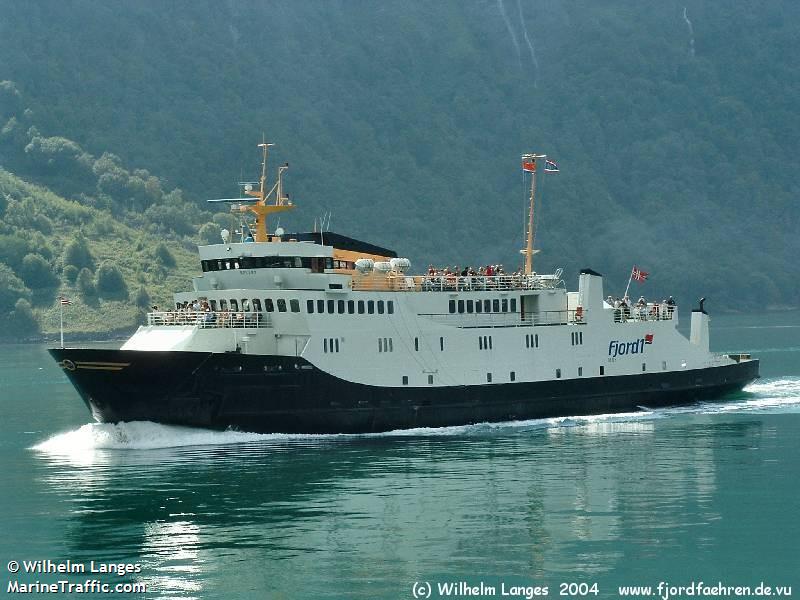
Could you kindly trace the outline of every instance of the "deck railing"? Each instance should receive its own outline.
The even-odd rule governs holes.
[[[352,289],[356,291],[393,291],[426,292],[481,291],[496,291],[552,289],[563,283],[560,274],[548,275],[529,275],[466,276],[446,275],[419,275],[415,276],[391,275],[382,276],[375,274],[370,275],[354,276],[352,282]]]
[[[193,326],[201,329],[222,328],[239,328],[243,329],[254,328],[268,328],[272,326],[270,316],[260,312],[241,312],[211,311],[200,312],[196,311],[162,311],[147,313],[147,323],[151,326]]]
[[[632,322],[653,321],[672,320],[677,312],[677,306],[663,303],[648,303],[647,305],[627,307],[614,308],[614,322],[619,323]]]

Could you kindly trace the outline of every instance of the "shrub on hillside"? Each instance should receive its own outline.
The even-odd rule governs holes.
[[[94,259],[89,249],[85,239],[81,236],[76,236],[66,244],[63,256],[63,261],[65,265],[73,265],[80,269],[86,268],[90,270],[94,268]]]
[[[22,298],[29,299],[31,295],[30,291],[21,280],[7,264],[0,263],[0,314],[5,314],[12,310],[18,299]]]
[[[79,269],[73,265],[68,265],[64,267],[63,272],[65,278],[68,283],[75,283],[77,277],[79,272]]]
[[[29,253],[23,259],[19,274],[30,289],[38,289],[55,287],[59,283],[59,279],[54,273],[50,263],[39,254]]]
[[[144,310],[150,309],[151,302],[151,298],[147,290],[144,286],[140,286],[137,291],[133,299],[136,306]]]
[[[84,268],[80,270],[76,279],[76,285],[83,298],[93,298],[96,294],[96,290],[94,282],[94,277],[92,271],[87,268]]]
[[[201,243],[208,244],[217,244],[222,242],[220,231],[222,231],[220,227],[214,223],[206,223],[199,229],[199,236]]]
[[[153,255],[156,261],[161,265],[165,267],[175,267],[176,262],[174,257],[166,245],[162,242],[158,243],[153,250]]]
[[[103,298],[114,299],[126,299],[128,296],[127,286],[121,272],[118,267],[109,261],[104,261],[97,270],[95,283],[98,294]]]
[[[32,310],[31,305],[26,299],[20,298],[16,303],[13,310],[8,317],[4,333],[16,337],[28,337],[38,335],[40,331],[40,326]]]

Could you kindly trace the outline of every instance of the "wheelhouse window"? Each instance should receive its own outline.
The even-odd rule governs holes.
[[[225,311],[227,311],[228,308],[227,301],[226,299],[220,299],[219,303],[220,305],[220,310]]]
[[[348,300],[347,303],[347,310],[348,314],[354,314],[355,312],[355,301],[353,300]]]
[[[335,301],[331,299],[327,301],[327,310],[328,314],[334,314],[335,310]]]
[[[250,311],[250,303],[249,299],[242,299],[242,310],[248,312]]]
[[[338,300],[337,303],[337,310],[338,314],[344,314],[345,312],[345,301],[343,300]]]
[[[262,312],[262,307],[260,299],[253,299],[253,310],[257,312]]]
[[[231,310],[236,311],[238,311],[239,310],[238,305],[238,301],[235,299],[230,299],[230,302]]]
[[[217,301],[213,299],[212,298],[209,302],[211,307],[211,310],[214,312],[218,311],[217,310]]]
[[[379,300],[378,302],[377,300],[377,310],[378,314],[384,314],[384,302],[383,300]]]
[[[317,300],[317,312],[320,313],[324,313],[325,311],[325,301],[323,300]]]
[[[310,315],[314,313],[314,301],[312,300],[307,300],[307,311]]]
[[[286,300],[281,298],[277,299],[277,303],[278,311],[281,312],[285,312],[287,311]]]
[[[394,312],[394,303],[392,300],[388,300],[390,301],[387,301],[387,313],[389,314],[393,314]]]
[[[265,308],[267,312],[274,312],[274,304],[272,298],[267,298],[269,299],[265,299]]]
[[[374,314],[375,310],[374,302],[373,300],[369,300],[368,302],[367,300],[367,310],[368,314]]]
[[[358,300],[357,304],[357,308],[358,314],[364,314],[365,312],[365,304],[363,300]]]
[[[290,299],[290,306],[291,312],[298,313],[300,312],[300,307],[299,300],[297,299]]]

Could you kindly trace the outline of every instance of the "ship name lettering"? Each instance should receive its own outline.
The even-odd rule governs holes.
[[[613,358],[629,354],[639,354],[644,352],[645,340],[644,338],[632,342],[628,342],[613,340],[609,343],[609,350],[608,355]]]

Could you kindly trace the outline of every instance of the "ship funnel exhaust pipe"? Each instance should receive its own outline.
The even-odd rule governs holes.
[[[704,297],[699,300],[699,308],[693,309],[691,317],[690,336],[690,343],[699,347],[703,350],[709,352],[709,316],[704,308],[705,299]]]

